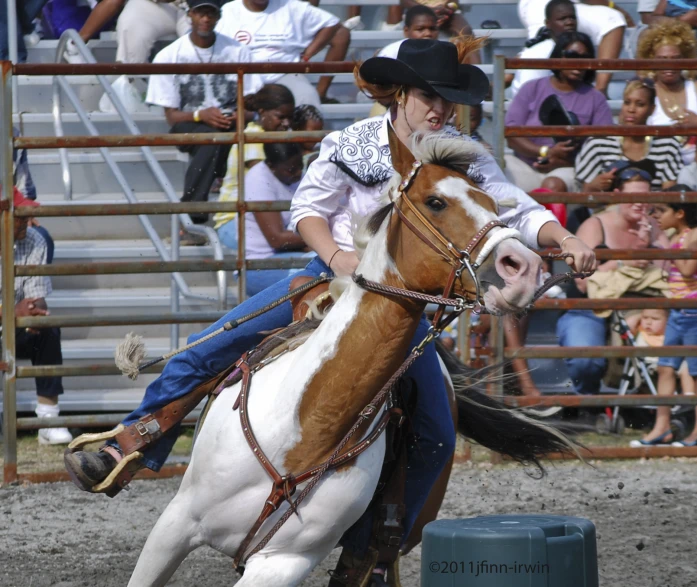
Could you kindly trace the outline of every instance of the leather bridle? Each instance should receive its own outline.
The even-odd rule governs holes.
[[[393,198],[394,209],[402,222],[422,241],[453,267],[440,298],[400,288],[382,285],[381,292],[436,303],[441,307],[438,317],[439,319],[445,306],[454,306],[459,312],[484,305],[479,277],[477,271],[499,243],[510,238],[522,239],[520,233],[499,220],[493,220],[484,225],[471,239],[464,249],[460,249],[422,214],[410,199],[407,193],[422,165],[421,161],[415,160],[409,173],[398,186],[397,190],[401,198]],[[474,299],[459,296],[451,298],[456,280],[460,279],[465,271],[474,283],[475,292],[465,292],[472,294]],[[401,200],[428,232],[423,231],[410,220],[399,205]],[[500,228],[483,245],[476,258],[472,261],[474,251],[494,228]],[[373,284],[360,276],[355,276],[353,280],[366,289],[378,290],[365,285]]]

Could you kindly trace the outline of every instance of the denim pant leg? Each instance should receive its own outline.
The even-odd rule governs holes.
[[[127,426],[140,418],[157,410],[192,391],[196,387],[221,372],[235,361],[245,352],[260,342],[265,336],[259,332],[271,330],[289,325],[292,320],[291,305],[289,301],[231,330],[223,333],[170,359],[161,375],[148,386],[140,406],[122,422]],[[258,310],[288,293],[292,278],[287,278],[237,306],[226,315],[204,331],[190,337],[188,342],[193,342],[221,327],[224,323]],[[178,427],[175,427],[144,452],[143,464],[157,472],[166,460],[179,433]],[[319,258],[314,258],[307,267],[292,276],[305,275],[315,277],[323,272],[332,273]]]
[[[404,499],[406,512],[403,522],[405,531],[404,538],[408,536],[432,488],[454,451],[456,440],[456,432],[453,425],[449,402],[435,346],[431,344],[426,349],[424,353],[407,371],[406,376],[412,378],[416,385],[417,399],[415,410],[410,422],[413,439],[407,446],[407,469]],[[373,513],[371,508],[345,533],[342,543],[358,555],[363,554],[369,545],[373,521]],[[425,337],[430,323],[422,319],[415,335],[412,348]]]
[[[606,344],[606,320],[598,317],[590,310],[570,310],[561,316],[557,323],[556,332],[561,347],[602,346]],[[575,391],[581,394],[595,394],[599,392],[601,380],[607,367],[607,360],[602,358],[570,358],[564,360]]]

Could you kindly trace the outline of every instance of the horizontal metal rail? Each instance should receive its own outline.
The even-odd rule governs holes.
[[[602,394],[600,395],[546,395],[533,397],[529,396],[520,396],[516,397],[508,396],[501,398],[503,402],[512,407],[529,407],[533,406],[540,407],[598,407],[617,406],[624,407],[692,405],[697,407],[697,395],[673,395],[669,396],[653,395],[618,395]]]
[[[133,135],[80,135],[56,137],[52,136],[32,137],[16,137],[14,143],[17,148],[34,149],[77,148],[101,148],[108,147],[115,148],[153,146],[209,145],[230,144],[238,144],[238,132],[214,132],[210,133],[184,133],[180,134],[164,133]],[[291,143],[313,141],[320,142],[331,130],[321,131],[294,131],[244,132],[244,142],[257,143]]]
[[[17,317],[15,325],[19,328],[83,327],[88,326],[117,326],[132,325],[193,324],[198,323],[211,324],[226,314],[222,311],[206,311],[204,312],[185,312],[181,313],[163,312],[154,312],[134,314],[117,314],[101,313],[97,315],[60,315],[38,316]]]
[[[519,358],[546,358],[550,359],[565,358],[605,358],[648,357],[690,357],[697,356],[697,346],[686,345],[683,346],[641,347],[618,346],[559,347],[555,346],[542,346],[511,348],[504,348],[504,357],[508,359]]]
[[[123,274],[187,272],[230,271],[239,269],[244,265],[249,269],[304,268],[309,260],[299,254],[297,258],[277,259],[272,258],[262,259],[254,259],[245,261],[232,259],[220,260],[201,259],[177,261],[154,261],[87,263],[67,263],[52,265],[34,265],[16,266],[15,276],[93,275],[108,275]]]
[[[56,377],[91,376],[124,375],[113,362],[111,363],[101,363],[85,365],[74,365],[18,366],[16,368],[16,378]],[[164,367],[163,363],[148,368],[146,374],[156,373],[160,373]]]
[[[109,414],[61,416],[48,418],[26,417],[17,418],[17,430],[34,430],[42,428],[59,427],[89,428],[92,427],[113,427],[122,422],[129,414],[125,413],[113,413]],[[194,411],[191,415],[183,420],[181,424],[188,425],[195,424],[198,416],[198,412]]]
[[[231,212],[242,211],[249,212],[290,211],[290,200],[285,201],[256,201],[243,203],[236,201],[212,202],[149,202],[133,204],[128,203],[108,204],[70,204],[44,205],[39,207],[25,206],[14,208],[15,217],[57,217],[68,216],[73,217],[96,216],[125,216],[146,214],[152,215],[204,213]]]
[[[613,358],[656,356],[663,357],[670,357],[675,356],[686,357],[697,356],[697,346],[634,347],[622,346],[594,347],[556,347],[536,346],[520,348],[504,348],[504,357],[508,359],[517,358]],[[63,376],[120,375],[121,373],[113,363],[98,363],[86,365],[17,366],[16,371],[17,378],[47,377]],[[163,365],[156,365],[152,369],[148,369],[146,373],[156,373],[162,371]]]
[[[291,202],[287,201],[257,201],[240,203],[236,201],[218,202],[152,202],[132,204],[70,204],[46,205],[38,207],[24,206],[15,208],[14,212],[16,217],[109,216],[150,214],[154,215],[228,212],[242,211],[249,212],[289,211]],[[638,193],[590,192],[583,193],[550,192],[532,194],[533,199],[543,204],[552,203],[582,204],[590,206],[625,203],[697,203],[697,192],[649,192],[644,194]]]
[[[578,69],[582,70],[625,71],[654,70],[667,70],[671,69],[686,70],[697,70],[697,59],[593,59],[579,58],[535,59],[505,58],[506,69],[524,69],[563,70]]]
[[[634,136],[673,137],[677,135],[692,136],[697,135],[697,125],[683,125],[651,126],[641,125],[635,126],[593,125],[580,125],[578,126],[507,126],[504,131],[504,136],[508,138],[525,137],[596,137],[619,136]]]
[[[553,310],[622,310],[661,309],[692,309],[697,310],[697,299],[677,299],[661,297],[650,297],[610,299],[597,298],[593,299],[581,298],[567,298],[563,299],[543,298],[534,303],[532,310],[536,311]]]
[[[100,63],[89,64],[45,63],[32,63],[14,64],[13,69],[13,75],[39,76],[92,75],[152,75],[161,74],[165,75],[180,74],[236,74],[243,73],[266,74],[273,73],[290,74],[311,74],[352,73],[357,64],[349,61],[341,62],[329,62],[295,63],[280,63],[276,62],[264,63],[208,63],[170,64]]]
[[[579,204],[589,206],[594,206],[625,203],[653,204],[660,203],[697,203],[697,192],[659,192],[637,193],[603,192],[579,192],[575,193],[559,192],[538,193],[530,194],[533,199],[542,204],[562,203],[569,204]]]
[[[221,261],[205,259],[174,261],[153,261],[90,263],[65,263],[53,265],[32,265],[16,266],[15,271],[16,276],[88,275],[184,272],[200,272],[239,269],[244,262],[248,269],[289,268],[304,267],[307,263],[307,258],[299,255],[296,259],[259,259],[243,261],[230,259]],[[697,258],[697,251],[666,249],[596,249],[596,257],[600,260],[677,260]]]

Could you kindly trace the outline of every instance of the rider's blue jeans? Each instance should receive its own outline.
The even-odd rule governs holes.
[[[405,496],[406,513],[405,526],[410,529],[422,507],[430,490],[455,449],[455,433],[446,392],[435,347],[431,345],[405,374],[414,380],[419,391],[416,410],[410,426],[417,441],[409,449],[407,465],[408,469]],[[286,326],[293,320],[290,302],[286,303],[169,360],[160,377],[148,386],[141,405],[123,421],[127,425],[192,391],[196,386],[218,374],[240,357],[242,353],[259,343],[264,336],[258,333]],[[300,275],[316,277],[323,273],[332,274],[328,267],[316,256],[305,268],[291,277],[279,282],[239,305],[206,330],[189,338],[190,343],[220,327],[225,323],[259,309],[287,293],[292,279]],[[144,451],[144,464],[156,472],[163,465],[179,433],[179,429],[173,429],[150,448]],[[426,333],[429,324],[422,319],[415,337],[415,344],[421,341]]]

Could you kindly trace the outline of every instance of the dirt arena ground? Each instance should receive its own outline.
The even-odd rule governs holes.
[[[545,513],[574,515],[590,518],[597,526],[601,585],[605,587],[694,587],[697,583],[697,463],[684,459],[594,463],[595,468],[576,463],[562,463],[550,467],[549,475],[541,481],[529,478],[521,467],[511,465],[465,464],[456,467],[441,517],[465,517],[497,513]],[[179,479],[134,482],[132,490],[113,500],[81,493],[67,483],[3,487],[0,491],[0,584],[4,587],[112,587],[125,585],[150,528],[175,492]],[[236,580],[228,558],[202,547],[186,560],[169,585],[178,587],[232,585]],[[402,562],[404,587],[419,586],[420,553],[416,550]],[[333,559],[326,561],[303,585],[307,587],[325,586]]]

